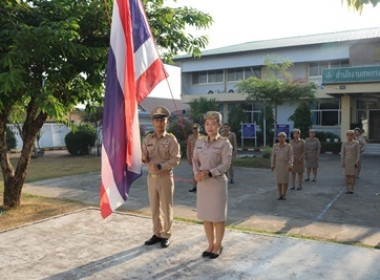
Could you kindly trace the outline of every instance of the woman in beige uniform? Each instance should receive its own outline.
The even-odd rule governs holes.
[[[203,220],[205,232],[208,242],[208,248],[202,254],[203,257],[208,257],[215,260],[222,252],[222,242],[224,234],[227,211],[227,188],[228,182],[226,174],[231,164],[232,152],[232,147],[228,140],[220,135],[219,131],[222,126],[222,117],[219,112],[211,111],[206,113],[205,118],[205,129],[207,136],[202,139],[198,139],[193,154],[193,168],[197,185],[197,217],[201,220]]]
[[[319,157],[321,146],[319,139],[315,137],[315,131],[316,130],[312,129],[309,132],[309,136],[305,141],[305,160],[307,171],[307,176],[306,181],[310,181],[311,168],[313,171],[313,182],[316,182],[317,178],[317,170],[319,166]]]
[[[293,138],[290,143],[292,147],[293,151],[293,166],[291,171],[292,175],[292,186],[291,190],[295,190],[296,180],[296,174],[298,174],[298,185],[297,190],[302,190],[302,179],[304,171],[304,160],[305,144],[304,140],[300,138],[301,134],[301,132],[298,128],[293,131]]]
[[[341,162],[342,166],[345,170],[345,181],[347,190],[346,194],[353,194],[353,190],[360,160],[360,146],[358,142],[354,140],[354,130],[348,130],[346,134],[347,138],[347,141],[342,143],[341,150]]]
[[[278,200],[285,200],[288,186],[289,178],[289,173],[293,165],[293,153],[292,146],[286,142],[286,135],[283,131],[278,134],[279,143],[275,144],[272,151],[271,164],[271,171],[275,170],[275,175],[276,181],[278,188],[279,196]]]

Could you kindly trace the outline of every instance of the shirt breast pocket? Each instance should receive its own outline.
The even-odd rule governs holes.
[[[161,144],[160,144],[159,148],[160,150],[160,154],[164,156],[167,159],[171,158],[170,157],[170,153],[169,144],[167,143],[163,143]]]
[[[148,153],[148,155],[152,156],[153,151],[154,149],[154,145],[150,144],[151,145],[148,145],[147,144],[146,149]]]

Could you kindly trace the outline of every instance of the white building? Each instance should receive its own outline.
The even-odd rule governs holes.
[[[312,111],[313,129],[333,132],[343,138],[346,131],[354,126],[364,126],[369,141],[380,141],[380,28],[365,29],[304,36],[252,42],[203,51],[200,59],[195,59],[188,55],[176,56],[175,63],[182,69],[182,102],[187,103],[199,97],[214,98],[220,105],[220,112],[227,118],[231,105],[239,105],[248,112],[252,105],[246,101],[246,96],[236,92],[236,83],[253,75],[261,77],[265,58],[269,56],[279,57],[293,62],[294,66],[290,70],[295,79],[299,78],[304,80],[316,82],[319,86],[316,95],[319,100],[319,104],[309,104]],[[297,105],[286,104],[279,107],[278,124],[289,124],[292,129],[294,124],[287,119],[294,111]]]

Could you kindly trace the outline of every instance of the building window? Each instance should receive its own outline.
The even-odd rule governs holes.
[[[313,104],[310,105],[312,115],[312,119],[313,125],[320,126],[340,126],[341,124],[341,114],[340,103],[338,102],[330,101],[328,102],[321,102],[321,103],[317,105]]]
[[[349,66],[349,61],[347,60],[335,60],[333,61],[323,62],[309,63],[309,77],[321,77],[322,75],[322,71],[323,69],[332,68],[336,68],[345,67]]]
[[[227,70],[227,80],[228,82],[235,81],[243,80],[244,78],[244,68],[232,68]]]
[[[224,81],[223,76],[223,70],[211,70],[213,71],[208,71],[194,72],[192,76],[193,84],[198,84],[217,83],[221,83]]]
[[[260,68],[254,67],[246,67],[244,68],[232,68],[227,70],[227,81],[230,82],[236,82],[242,80],[244,80],[252,76],[257,76],[255,77],[261,78],[261,72]]]

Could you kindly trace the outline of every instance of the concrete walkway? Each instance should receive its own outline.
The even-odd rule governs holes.
[[[103,221],[97,209],[87,209],[23,226],[19,228],[0,233],[0,278],[12,280],[55,279],[198,279],[329,279],[361,279],[366,280],[379,279],[380,269],[378,265],[380,261],[380,250],[308,240],[249,233],[233,230],[226,230],[223,254],[217,259],[213,260],[201,258],[200,254],[207,247],[202,225],[174,222],[174,233],[171,246],[167,249],[161,249],[158,245],[148,246],[142,245],[145,239],[150,237],[151,220],[148,218],[119,213],[115,213],[109,218]]]
[[[361,244],[372,246],[380,246],[380,196],[376,195],[380,190],[380,185],[378,181],[380,176],[380,157],[365,156],[362,173],[353,196],[344,194],[343,170],[340,166],[340,158],[336,155],[322,155],[317,183],[305,182],[303,191],[289,191],[287,201],[277,201],[277,193],[272,172],[264,169],[235,168],[235,184],[229,186],[228,224],[262,231],[309,237],[318,239]],[[100,173],[86,174],[42,181],[25,185],[23,192],[37,195],[73,199],[97,206],[99,201],[99,191]],[[175,205],[174,214],[177,217],[196,219],[196,194],[187,192],[192,186],[191,180],[192,176],[190,167],[185,161],[175,171],[176,188],[174,201]],[[146,171],[143,176],[132,185],[129,199],[121,208],[146,215],[150,215],[149,205],[146,182]]]

